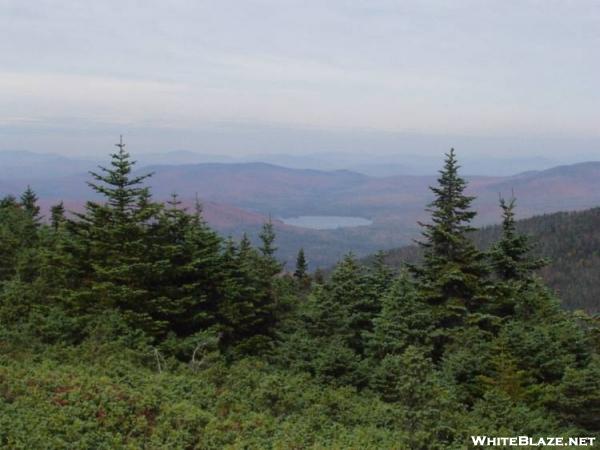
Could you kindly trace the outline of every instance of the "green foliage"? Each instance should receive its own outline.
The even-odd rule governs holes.
[[[155,335],[164,333],[168,323],[163,316],[173,312],[171,302],[166,302],[150,288],[151,280],[162,275],[163,266],[152,257],[157,253],[152,250],[155,239],[152,223],[158,220],[161,206],[151,202],[149,189],[140,185],[151,175],[131,176],[134,163],[124,148],[124,144],[120,143],[118,152],[112,154],[111,168],[100,167],[101,173],[90,172],[96,182],[87,183],[94,191],[104,196],[105,203],[87,202],[85,213],[77,215],[79,220],[71,222],[71,228],[78,240],[77,257],[85,268],[81,287],[73,294],[79,303],[92,314],[98,311],[115,308],[119,309],[131,324]]]
[[[409,346],[402,355],[388,355],[382,360],[373,377],[372,385],[375,390],[381,393],[381,397],[384,401],[399,404],[403,407],[398,418],[402,428],[408,432],[404,442],[407,448],[416,449],[443,448],[454,435],[454,419],[449,408],[450,401],[449,394],[438,379],[432,361],[415,347]]]
[[[530,254],[533,248],[527,236],[517,232],[516,228],[514,208],[516,203],[514,198],[507,202],[502,197],[500,200],[500,206],[502,210],[502,238],[490,249],[490,255],[492,262],[492,267],[498,278],[504,281],[513,280],[526,281],[531,279],[533,272],[544,266],[546,262],[539,258],[532,258]]]
[[[237,249],[231,240],[226,244],[223,265],[226,275],[218,307],[219,316],[224,332],[223,345],[230,347],[237,347],[235,352],[245,354],[254,354],[267,350],[270,346],[276,314],[276,304],[274,296],[273,282],[275,261],[273,257],[267,253],[257,251],[252,247],[248,238],[245,235]]]
[[[19,201],[10,196],[0,200],[0,446],[7,448],[373,448],[441,449],[469,447],[469,435],[593,435],[599,433],[600,399],[599,328],[597,317],[566,312],[534,273],[540,266],[527,239],[517,231],[512,202],[501,202],[504,221],[502,234],[487,254],[476,249],[470,222],[474,217],[453,150],[448,156],[431,205],[432,221],[424,227],[424,263],[395,276],[381,253],[365,268],[350,254],[344,257],[327,279],[320,273],[308,276],[305,254],[300,250],[295,274],[287,273],[275,258],[275,235],[272,222],[265,223],[258,249],[245,234],[240,242],[222,239],[203,222],[199,202],[192,214],[182,207],[175,194],[167,203],[154,202],[143,182],[148,176],[133,174],[133,163],[120,142],[110,167],[93,174],[92,188],[104,197],[102,202],[88,202],[85,212],[68,221],[61,203],[52,208],[48,225],[41,218],[36,195],[29,187]]]
[[[296,265],[294,273],[294,277],[301,281],[305,279],[308,275],[308,266],[303,247],[298,252],[296,260]]]
[[[516,221],[515,228],[520,235],[529,236],[531,251],[527,258],[534,261],[541,259],[548,264],[535,272],[547,285],[558,294],[562,305],[570,310],[582,309],[592,314],[600,312],[600,304],[597,300],[600,296],[600,285],[597,281],[600,277],[600,229],[597,225],[600,221],[600,208],[595,208],[581,211],[546,214]],[[386,252],[385,260],[390,266],[397,268],[406,263],[418,263],[422,257],[422,250],[415,246],[408,246]],[[489,249],[502,239],[503,229],[502,225],[483,227],[469,235],[480,250]]]
[[[567,367],[560,385],[558,395],[552,402],[561,416],[569,422],[573,423],[583,429],[594,430],[600,430],[600,358],[596,354],[592,361],[586,366],[582,368]]]
[[[393,283],[383,295],[381,311],[374,320],[374,328],[369,340],[370,353],[374,358],[381,359],[390,354],[395,355],[402,354],[408,346],[416,346],[430,350],[431,336],[433,329],[433,323],[429,308],[419,297],[413,281],[409,278],[407,273],[402,273]]]
[[[391,448],[403,440],[403,431],[397,428],[389,407],[372,395],[358,394],[354,389],[323,387],[306,375],[284,372],[259,360],[243,359],[228,367],[217,361],[200,371],[192,371],[183,365],[162,374],[143,364],[132,364],[126,347],[112,347],[114,359],[105,360],[105,350],[96,348],[99,354],[84,346],[72,355],[48,356],[42,361],[0,358],[0,444],[4,448],[187,448],[210,449],[233,448]]]
[[[57,204],[51,207],[51,225],[55,230],[59,228],[65,221],[65,209],[62,201]]]
[[[25,256],[36,245],[36,232],[37,226],[35,218],[31,213],[27,211],[12,197],[8,196],[3,199],[0,203],[0,282],[7,280],[16,274],[16,270],[21,256]]]
[[[427,211],[431,213],[431,224],[422,224],[424,241],[418,243],[425,251],[422,266],[410,266],[420,285],[421,295],[432,307],[436,330],[433,336],[434,351],[436,359],[441,359],[445,346],[453,340],[453,330],[476,320],[487,297],[486,282],[487,269],[483,254],[479,252],[468,235],[475,230],[470,224],[477,213],[470,208],[474,198],[464,194],[467,184],[458,174],[459,167],[453,149],[448,153],[436,187],[430,187],[435,197]]]

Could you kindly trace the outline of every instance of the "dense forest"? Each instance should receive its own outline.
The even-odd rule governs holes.
[[[600,218],[600,207],[582,211],[547,214],[519,220],[515,224],[516,230],[529,236],[532,243],[531,254],[547,259],[546,263],[539,269],[538,274],[545,283],[557,293],[563,306],[569,309],[582,309],[592,314],[600,312]],[[417,246],[408,246],[386,252],[384,257],[385,263],[399,270],[405,263],[416,263],[421,260],[423,251]],[[500,225],[483,227],[474,231],[471,238],[480,250],[487,251],[501,236],[503,231]],[[366,264],[374,258],[366,258]]]
[[[421,260],[395,273],[379,254],[367,267],[348,254],[325,280],[321,273],[308,273],[307,255],[300,248],[295,271],[287,273],[275,257],[276,239],[271,223],[264,224],[258,248],[245,237],[238,241],[223,239],[204,223],[200,203],[191,212],[181,207],[176,194],[166,203],[155,202],[146,183],[151,175],[133,176],[133,162],[121,143],[109,166],[91,174],[90,188],[104,197],[104,201],[88,202],[84,211],[71,215],[58,203],[47,218],[41,217],[35,193],[29,188],[19,199],[8,196],[0,201],[0,445],[4,448],[146,448],[217,449],[268,448],[439,449],[471,447],[469,436],[598,436],[600,431],[600,323],[585,313],[566,311],[536,273],[546,262],[531,252],[531,243],[516,227],[513,201],[501,201],[503,224],[489,248],[483,252],[472,239],[475,214],[453,150],[447,156],[428,208],[432,219],[422,225]]]

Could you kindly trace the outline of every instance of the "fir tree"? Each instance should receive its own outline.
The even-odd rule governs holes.
[[[219,291],[222,281],[220,246],[221,242],[218,236],[206,227],[198,212],[189,215],[186,209],[182,208],[178,196],[174,194],[162,210],[152,228],[155,244],[149,248],[154,265],[161,266],[167,270],[159,270],[151,281],[150,290],[160,297],[165,311],[161,318],[169,323],[169,328],[178,336],[189,336],[215,324]]]
[[[369,337],[369,353],[377,359],[382,359],[389,354],[400,354],[410,345],[416,346],[430,352],[430,334],[434,330],[429,308],[419,298],[415,285],[406,273],[402,273],[383,296],[381,311],[373,321],[375,327]]]
[[[421,350],[410,345],[401,355],[388,355],[382,361],[379,367],[375,370],[372,383],[373,388],[380,393],[383,400],[387,402],[400,404],[403,408],[400,417],[401,427],[408,433],[403,448],[417,449],[448,448],[444,444],[436,446],[442,441],[448,438],[451,433],[451,423],[448,417],[444,417],[444,412],[447,408],[450,398],[448,393],[438,378],[431,360],[425,356]]]
[[[154,244],[152,223],[158,220],[160,205],[151,202],[149,188],[141,185],[151,174],[132,176],[132,170],[135,162],[131,160],[121,139],[117,146],[119,150],[111,155],[111,167],[100,167],[101,173],[90,172],[95,181],[87,184],[96,192],[105,197],[105,203],[87,202],[85,213],[76,215],[79,220],[71,223],[74,231],[82,244],[79,256],[89,272],[82,290],[74,293],[82,307],[92,310],[119,309],[130,323],[156,336],[165,331],[167,323],[163,318],[172,306],[150,289],[153,278],[161,278],[160,271],[170,269],[152,260],[152,256],[156,254],[151,248]]]
[[[516,200],[512,198],[507,202],[504,198],[500,198],[500,206],[502,210],[502,238],[490,249],[490,257],[492,261],[492,268],[499,279],[503,281],[514,280],[525,281],[530,280],[534,272],[542,267],[547,263],[544,259],[531,257],[530,253],[533,247],[526,235],[519,234],[516,229],[514,209]]]
[[[7,196],[2,201],[0,205],[0,283],[11,278],[15,273],[18,259],[20,254],[29,249],[35,242],[36,229],[29,214],[18,204],[15,198],[11,196]]]
[[[364,292],[363,278],[356,260],[352,254],[348,254],[336,266],[329,281],[321,288],[317,289],[309,299],[309,307],[306,313],[307,327],[312,335],[316,337],[337,335],[342,337],[348,343],[354,333],[360,334],[361,330],[352,330],[350,326],[350,306],[359,302]]]
[[[381,297],[385,291],[389,288],[394,276],[392,269],[387,265],[385,258],[386,256],[384,251],[378,251],[375,255],[371,264],[370,265],[368,275],[368,282],[374,296],[377,297]]]
[[[41,222],[40,209],[38,205],[38,197],[28,184],[27,188],[20,197],[20,205],[27,218],[23,231],[26,233],[26,239],[30,241],[32,246],[37,241],[38,235],[38,231]]]
[[[255,353],[263,350],[270,345],[275,323],[275,302],[271,282],[272,273],[268,269],[265,253],[252,247],[249,237],[244,233],[237,250],[230,239],[226,244],[224,257],[225,269],[225,284],[222,291],[222,297],[219,302],[219,312],[224,334],[221,344],[225,347],[234,347],[236,352],[243,353]]]
[[[33,222],[37,227],[41,219],[40,214],[40,208],[37,203],[38,201],[38,197],[29,185],[28,185],[26,189],[21,196],[20,202],[24,210],[31,218]]]
[[[308,275],[307,270],[308,272],[308,264],[305,257],[304,249],[302,247],[298,252],[296,260],[296,267],[294,273],[294,277],[299,280],[304,280]]]
[[[365,279],[366,283],[366,296],[369,298],[368,303],[370,304],[369,311],[373,319],[380,312],[382,299],[385,292],[389,289],[394,277],[393,271],[391,269],[386,263],[385,258],[385,253],[382,251],[377,252],[368,268]]]
[[[366,341],[366,334],[372,330],[373,320],[375,316],[373,300],[368,294],[366,280],[363,270],[352,253],[348,253],[336,267],[332,274],[331,278],[321,293],[317,298],[318,304],[316,319],[314,325],[316,333],[337,334],[343,337],[348,346],[358,354],[362,355],[365,351]]]
[[[240,243],[237,252],[239,258],[244,258],[248,256],[251,252],[252,250],[252,245],[249,237],[247,233],[244,232],[240,241]]]
[[[12,195],[7,195],[0,199],[0,209],[3,209],[9,207],[18,207],[19,205],[16,198]]]
[[[484,258],[469,238],[468,234],[476,229],[469,225],[477,213],[470,208],[474,197],[464,195],[467,183],[458,173],[459,166],[453,148],[446,156],[444,167],[440,172],[437,186],[429,188],[436,197],[426,210],[431,213],[431,223],[422,224],[424,240],[418,243],[424,250],[423,264],[419,267],[411,266],[412,270],[420,284],[422,298],[431,305],[436,324],[436,359],[441,356],[445,344],[451,339],[452,329],[466,325],[467,316],[480,311],[486,298],[484,279],[487,274]]]
[[[319,267],[318,266],[314,272],[313,277],[314,282],[319,285],[323,285],[325,282],[325,275],[323,271],[323,270]]]
[[[65,223],[65,209],[62,200],[61,202],[51,207],[51,225],[54,230],[57,230],[61,224]]]
[[[269,278],[281,272],[282,266],[275,257],[275,255],[277,248],[274,243],[276,236],[273,224],[270,215],[269,220],[265,223],[263,225],[261,232],[259,236],[261,243],[259,250],[262,256],[262,264],[265,278]]]
[[[532,245],[527,236],[517,232],[514,213],[515,201],[514,196],[508,203],[504,198],[500,198],[500,206],[502,210],[502,236],[491,248],[488,254],[496,280],[493,287],[494,294],[493,299],[488,308],[491,313],[503,317],[515,315],[517,304],[521,303],[528,297],[523,290],[530,288],[535,290],[534,272],[547,264],[544,259],[531,256]]]
[[[277,250],[277,247],[274,246],[274,242],[276,238],[274,227],[270,215],[268,221],[264,223],[260,234],[259,235],[262,244],[259,249],[263,256],[266,257],[272,258]]]

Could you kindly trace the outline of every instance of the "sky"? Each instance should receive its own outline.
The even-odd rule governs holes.
[[[321,151],[434,153],[451,146],[475,153],[514,156],[551,156],[559,159],[600,157],[600,3],[596,0],[416,0],[273,0],[159,1],[105,0],[98,2],[75,0],[0,0],[0,150],[26,150],[88,155],[109,151],[118,134],[124,134],[131,147],[143,152],[180,150],[237,155],[251,153],[313,153]]]

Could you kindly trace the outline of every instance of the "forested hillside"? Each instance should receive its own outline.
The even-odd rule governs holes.
[[[149,187],[150,175],[136,173],[129,155],[120,143],[110,165],[91,175],[89,186],[102,200],[89,201],[83,211],[69,216],[61,202],[53,206],[50,216],[42,219],[35,192],[29,188],[18,198],[8,196],[0,201],[0,447],[5,448],[48,448],[107,449],[130,448],[221,449],[262,448],[451,449],[472,447],[469,436],[600,436],[600,325],[596,318],[562,309],[557,298],[534,274],[544,262],[530,253],[531,242],[515,228],[514,202],[500,202],[503,224],[488,252],[481,252],[472,240],[475,212],[453,150],[448,154],[427,210],[431,219],[422,225],[422,260],[395,275],[380,255],[365,267],[351,253],[343,258],[327,279],[308,270],[310,255],[299,249],[294,274],[285,272],[275,257],[277,242],[272,223],[264,223],[257,248],[245,237],[238,241],[220,238],[203,220],[201,205],[185,210],[175,195],[167,204],[154,201]]]
[[[589,312],[596,313],[600,311],[600,207],[587,210],[574,212],[562,212],[543,215],[517,221],[516,228],[519,232],[530,236],[533,245],[531,254],[546,258],[547,264],[539,270],[539,274],[549,287],[555,290],[563,306],[570,309],[583,309]],[[397,269],[405,263],[413,263],[421,259],[422,253],[416,245],[388,251],[385,255],[385,262]],[[474,232],[472,238],[481,250],[487,250],[502,235],[502,226],[485,227]]]

